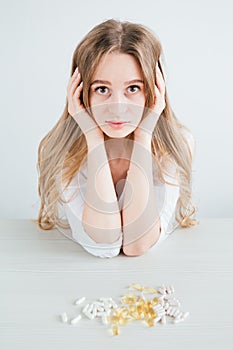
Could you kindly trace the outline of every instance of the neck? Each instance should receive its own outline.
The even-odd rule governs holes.
[[[106,134],[105,142],[105,146],[107,155],[109,159],[121,158],[124,159],[130,159],[130,157],[132,150],[133,145],[133,141],[132,137],[120,138],[114,138],[108,137]]]

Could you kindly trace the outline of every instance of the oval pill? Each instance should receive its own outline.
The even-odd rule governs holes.
[[[184,319],[182,318],[175,318],[173,321],[173,323],[178,323],[182,321],[184,321]]]
[[[184,314],[183,315],[184,320],[190,313],[189,312],[187,312]]]
[[[86,304],[84,308],[83,307],[82,312],[84,312],[85,313],[89,307],[89,304]]]
[[[177,316],[180,312],[181,311],[177,309],[174,314],[175,317],[177,317]]]
[[[86,298],[87,297],[82,297],[80,298],[75,301],[75,305],[81,304]]]
[[[161,319],[161,323],[164,324],[166,324],[166,318],[164,314]]]
[[[68,318],[66,312],[63,312],[61,316],[62,321],[63,323],[67,323],[68,322]]]
[[[79,321],[82,317],[80,313],[79,315],[70,321],[71,324],[75,324],[79,322]]]
[[[104,324],[108,324],[108,320],[106,315],[103,315],[102,318],[102,323]]]

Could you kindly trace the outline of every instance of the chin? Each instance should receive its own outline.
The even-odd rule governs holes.
[[[103,131],[104,135],[110,138],[124,138],[128,137],[132,134],[134,133],[130,131],[131,132],[121,131],[115,132],[111,132]]]

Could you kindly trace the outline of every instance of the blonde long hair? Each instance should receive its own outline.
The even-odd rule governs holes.
[[[111,19],[103,22],[94,27],[80,42],[73,53],[71,76],[78,65],[82,77],[83,83],[82,101],[85,108],[90,109],[89,98],[89,91],[92,77],[103,55],[112,52],[124,53],[132,55],[140,65],[144,81],[146,100],[145,107],[152,108],[154,100],[154,83],[156,79],[156,61],[164,76],[160,60],[163,55],[161,44],[150,29],[142,25],[125,21]],[[41,203],[37,222],[40,228],[48,231],[56,226],[68,228],[59,217],[59,203],[64,203],[62,199],[58,184],[58,179],[64,168],[66,169],[63,176],[68,186],[73,178],[77,173],[87,155],[87,145],[85,137],[77,123],[68,112],[67,97],[64,111],[61,117],[55,125],[40,142],[38,150],[38,160],[37,167],[39,175],[38,192],[41,199]],[[177,164],[180,192],[180,196],[177,203],[175,217],[181,227],[189,227],[198,224],[197,220],[191,217],[197,210],[191,199],[191,182],[193,154],[186,139],[183,135],[182,130],[190,130],[179,122],[171,108],[166,91],[165,98],[166,106],[159,118],[152,137],[152,153],[158,161],[158,177],[165,184],[163,174],[165,170],[160,159]],[[132,133],[126,137],[132,139]],[[104,134],[106,140],[108,136]]]

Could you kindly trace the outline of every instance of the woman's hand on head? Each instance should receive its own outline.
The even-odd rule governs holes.
[[[69,81],[67,88],[68,112],[72,116],[79,126],[86,137],[87,143],[91,143],[100,141],[104,141],[104,136],[102,130],[98,126],[94,120],[87,112],[83,104],[82,103],[80,98],[83,87],[83,82],[81,82],[81,76],[77,67],[74,72]]]
[[[134,139],[137,140],[143,140],[147,139],[151,140],[153,132],[156,126],[158,120],[166,105],[165,100],[165,82],[162,75],[160,68],[159,70],[158,62],[156,65],[156,69],[157,85],[155,83],[154,87],[155,89],[155,94],[154,105],[150,110],[147,116],[143,119],[135,130],[134,133]]]

